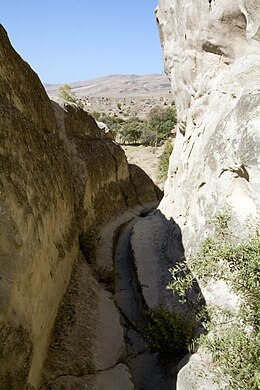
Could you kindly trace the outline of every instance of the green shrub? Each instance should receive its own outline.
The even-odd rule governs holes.
[[[94,111],[90,113],[91,115],[95,120],[99,121],[101,116],[101,113],[97,111]]]
[[[76,104],[79,108],[83,109],[84,107],[84,105],[81,99],[77,99],[72,95],[71,88],[69,85],[65,84],[59,88],[59,94],[58,92],[59,97],[65,100]]]
[[[142,129],[143,123],[137,118],[131,118],[129,119],[123,123],[122,123],[120,128],[119,133],[123,142],[126,143],[131,144],[135,144],[139,141],[142,133]]]
[[[162,179],[166,179],[167,177],[168,169],[169,165],[169,161],[171,154],[173,150],[173,145],[171,141],[169,139],[165,144],[163,152],[161,155],[159,159],[159,178]]]
[[[166,139],[171,135],[171,132],[174,128],[177,123],[177,120],[176,109],[171,107],[163,108],[156,106],[150,110],[148,122],[149,128],[157,132],[159,141]]]
[[[75,98],[73,97],[71,91],[71,87],[69,85],[65,84],[59,88],[59,97],[65,100],[72,102],[76,102]]]
[[[154,350],[159,351],[165,354],[171,354],[177,349],[182,351],[186,350],[191,343],[193,336],[193,320],[187,317],[185,318],[172,312],[172,313],[160,306],[158,306],[155,310],[149,309],[145,311],[146,319],[145,324],[137,324],[137,328],[142,334],[145,339]]]
[[[204,241],[200,251],[188,262],[184,262],[171,269],[173,279],[169,286],[172,290],[180,296],[180,301],[185,302],[194,280],[197,278],[206,282],[224,280],[233,292],[242,299],[237,314],[214,307],[209,309],[209,314],[212,322],[207,322],[206,326],[210,332],[210,337],[204,335],[200,337],[199,342],[205,349],[211,352],[217,367],[215,376],[227,379],[228,384],[227,389],[255,390],[260,388],[260,372],[259,368],[260,354],[260,299],[260,241],[259,230],[256,223],[255,229],[251,231],[248,238],[240,241],[231,233],[230,225],[231,219],[229,213],[217,213],[212,222],[215,228],[215,233]]]
[[[126,121],[125,120],[119,117],[114,116],[110,116],[103,113],[101,113],[98,120],[105,123],[114,136],[116,136],[121,128],[122,124]]]
[[[131,117],[127,119],[123,119],[119,117],[110,116],[102,113],[98,119],[106,124],[115,136],[119,135],[122,143],[128,143],[132,144],[139,143],[146,145],[155,146],[159,145],[163,141],[168,138],[177,122],[176,111],[173,107],[161,108],[156,106],[151,110],[147,119],[141,119],[137,117]]]
[[[157,135],[156,131],[152,130],[146,125],[145,124],[142,128],[141,132],[140,141],[144,146],[156,146],[156,145],[158,142]]]

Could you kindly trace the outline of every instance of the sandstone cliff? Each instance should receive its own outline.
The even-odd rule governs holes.
[[[258,0],[231,1],[223,0],[205,1],[159,0],[156,16],[161,40],[165,70],[171,81],[179,119],[177,136],[173,153],[171,157],[164,197],[158,209],[169,219],[173,218],[181,228],[184,247],[186,255],[194,253],[208,232],[207,221],[216,210],[221,211],[226,205],[231,206],[232,214],[236,220],[236,234],[243,235],[243,224],[249,216],[254,220],[259,219],[260,193],[259,159],[260,151],[260,4]],[[210,365],[211,357],[204,355],[201,350],[183,363],[184,367],[178,374],[177,388],[181,390],[198,389],[223,389],[226,385],[213,383]],[[236,304],[236,297],[232,297],[224,284],[211,286],[211,290],[200,285],[207,304],[224,306],[228,301],[233,309]]]
[[[11,46],[5,31],[0,26],[0,102],[1,108],[0,129],[1,135],[0,158],[0,383],[1,389],[25,389],[27,385],[38,387],[41,382],[44,361],[44,380],[47,381],[60,374],[59,367],[69,375],[68,366],[74,364],[72,374],[77,375],[88,374],[92,356],[87,348],[98,324],[95,317],[109,299],[100,286],[92,269],[82,258],[79,246],[79,235],[95,225],[101,226],[133,206],[149,202],[158,202],[154,184],[142,173],[143,192],[135,190],[140,172],[132,169],[130,174],[123,150],[111,140],[107,139],[95,122],[87,113],[72,105],[51,103],[38,77],[27,63],[23,61]],[[66,352],[65,342],[56,341],[62,325],[67,335],[74,332],[76,339],[72,356]],[[78,330],[82,330],[80,320],[76,317],[80,311],[87,322],[81,335],[77,334]],[[65,304],[60,306],[66,289]],[[76,324],[72,332],[70,324]],[[52,348],[48,354],[50,339]],[[126,375],[124,366],[121,370]]]
[[[163,52],[163,56],[166,72],[171,80],[179,119],[179,129],[170,164],[164,199],[159,207],[167,217],[173,217],[181,227],[186,251],[194,250],[204,234],[207,215],[229,203],[241,222],[250,215],[255,219],[259,210],[260,181],[258,168],[260,144],[259,130],[260,126],[260,89],[260,4],[258,0],[238,1],[217,0],[210,2],[203,0],[196,1],[160,0],[157,12],[156,12]]]

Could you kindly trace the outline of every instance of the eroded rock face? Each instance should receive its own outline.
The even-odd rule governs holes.
[[[165,196],[159,208],[168,218],[172,216],[182,229],[184,246],[187,253],[195,249],[202,238],[205,230],[206,219],[214,210],[222,208],[226,203],[232,206],[241,223],[250,215],[255,219],[259,210],[260,179],[259,175],[260,127],[260,4],[258,0],[238,1],[217,0],[210,2],[203,0],[193,1],[167,0],[159,0],[159,5],[156,13],[162,45],[166,72],[171,80],[179,117],[179,129],[171,160],[165,191]]]
[[[57,307],[67,286],[73,262],[77,251],[76,247],[77,231],[73,228],[75,220],[73,188],[63,146],[57,136],[57,126],[51,104],[37,76],[12,48],[5,32],[1,27],[0,32],[0,50],[1,62],[0,71],[1,117],[0,122],[1,140],[0,163],[0,205],[1,209],[0,220],[0,267],[1,271],[0,290],[1,303],[0,314],[0,350],[0,383],[15,389],[24,388],[29,377],[34,384],[45,354],[47,339],[57,312]],[[6,326],[10,329],[10,333],[6,339]],[[8,347],[10,337],[13,341],[12,348]]]
[[[211,0],[182,1],[178,0],[159,0],[159,6],[156,12],[162,46],[166,72],[171,80],[179,117],[178,132],[170,164],[164,197],[159,208],[167,218],[173,218],[181,228],[186,255],[196,251],[208,228],[207,221],[214,212],[228,205],[232,207],[232,213],[238,221],[236,234],[243,234],[243,223],[249,216],[256,220],[259,218],[260,192],[259,160],[260,152],[260,6],[259,0]],[[210,359],[199,350],[190,360],[186,359],[178,375],[177,389],[225,389],[225,383],[216,384],[213,377]],[[233,311],[237,302],[237,297],[232,297],[226,286],[214,284],[211,289],[200,286],[207,304],[212,304],[224,307],[227,302]]]
[[[0,127],[1,140],[0,153],[0,380],[1,389],[25,389],[28,384],[36,388],[59,375],[83,375],[92,371],[92,353],[90,340],[93,334],[97,318],[95,310],[100,291],[95,276],[89,266],[82,264],[78,238],[80,233],[90,228],[93,224],[101,226],[130,207],[145,201],[145,197],[139,200],[137,192],[131,181],[127,161],[122,149],[111,140],[107,139],[92,117],[75,106],[50,102],[38,77],[12,48],[4,29],[0,25],[0,104],[1,108]],[[157,196],[153,189],[147,198],[149,202]],[[60,304],[67,289],[64,304]],[[80,288],[84,289],[84,294],[79,293]],[[82,323],[87,317],[88,325]],[[48,353],[50,339],[51,345]]]

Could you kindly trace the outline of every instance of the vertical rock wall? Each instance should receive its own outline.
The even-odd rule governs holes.
[[[0,128],[1,136],[0,159],[0,295],[1,302],[0,311],[0,388],[24,389],[29,375],[31,383],[36,383],[47,346],[48,339],[56,314],[58,305],[68,284],[71,270],[77,251],[76,243],[77,233],[73,228],[75,224],[73,192],[69,169],[66,165],[66,159],[64,149],[57,136],[57,126],[51,104],[37,76],[12,48],[5,32],[1,27],[0,32],[0,97],[1,111]]]
[[[111,140],[107,139],[95,122],[88,114],[76,106],[52,104],[47,95],[38,77],[13,49],[4,30],[0,25],[0,134],[1,138],[0,151],[0,389],[23,390],[28,384],[38,389],[53,327],[60,306],[59,317],[64,312],[66,316],[62,323],[75,321],[69,292],[74,296],[80,295],[80,291],[75,288],[78,295],[74,294],[74,287],[88,284],[83,296],[90,300],[84,305],[90,307],[92,314],[98,305],[94,300],[97,283],[89,266],[81,262],[77,263],[80,258],[79,235],[90,228],[94,224],[101,226],[130,207],[143,202],[158,200],[152,181],[142,179],[142,184],[148,183],[149,189],[141,199],[132,182],[134,175],[130,174],[126,158],[122,149]],[[70,283],[72,269],[74,269],[74,280],[80,266],[84,271],[84,281],[73,280],[67,295],[67,308],[59,305]],[[79,371],[85,363],[85,357],[80,355],[74,347]],[[84,329],[93,329],[97,324],[90,321]],[[86,338],[84,333],[77,335],[77,343],[81,338]],[[59,365],[66,358],[58,354]]]
[[[171,158],[164,198],[159,208],[168,218],[173,217],[182,229],[184,245],[187,252],[194,249],[203,237],[206,220],[213,210],[222,208],[226,203],[231,205],[242,223],[250,214],[255,220],[259,211],[260,196],[259,158],[260,146],[260,5],[258,0],[237,1],[231,0],[186,0],[159,0],[156,16],[158,24],[166,73],[171,80],[179,119],[177,138]]]

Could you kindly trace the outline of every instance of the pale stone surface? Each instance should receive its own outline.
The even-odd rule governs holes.
[[[249,215],[256,219],[259,208],[260,179],[259,177],[260,125],[260,35],[259,31],[260,5],[259,1],[238,1],[222,0],[212,1],[211,9],[208,2],[203,0],[196,1],[160,0],[157,13],[166,71],[171,80],[179,117],[179,129],[169,169],[168,179],[165,188],[165,196],[159,209],[168,217],[173,217],[182,229],[185,250],[189,252],[196,248],[204,233],[207,213],[211,214],[213,210],[219,209],[226,203],[232,206],[241,223]]]
[[[120,323],[120,315],[114,303],[112,294],[106,291],[101,290],[97,304],[97,321],[95,333],[95,338],[93,344],[94,363],[97,370],[105,370],[114,366],[125,353],[125,347],[123,333],[123,329]]]
[[[134,390],[134,386],[132,381],[132,377],[130,371],[126,365],[122,364],[118,364],[117,366],[109,370],[99,373],[96,377],[96,379],[93,385],[93,390],[105,390],[103,389],[110,390]]]
[[[204,1],[159,0],[159,5],[156,13],[163,50],[163,55],[166,71],[171,81],[179,118],[178,133],[170,163],[164,198],[159,208],[168,218],[172,217],[181,227],[186,254],[194,252],[205,235],[207,227],[206,221],[215,210],[220,210],[226,203],[232,207],[238,221],[242,224],[248,216],[258,219],[260,184],[259,168],[260,144],[260,35],[259,31],[260,11],[260,2],[255,0],[235,1],[226,0]],[[198,353],[193,356],[188,364],[179,372],[177,387],[179,390],[224,388],[212,384],[209,364],[203,360],[202,354]],[[208,304],[212,304],[235,310],[238,304],[237,298],[231,295],[226,285],[212,284],[206,288],[200,286]],[[204,379],[200,378],[200,371],[204,374]]]
[[[171,81],[179,119],[178,131],[173,153],[171,157],[164,198],[160,205],[160,209],[167,218],[173,218],[179,225],[182,231],[184,247],[187,255],[195,251],[209,228],[206,222],[214,211],[222,209],[224,205],[229,205],[238,222],[236,233],[243,234],[242,225],[249,215],[254,219],[259,219],[260,191],[259,157],[260,150],[260,2],[256,0],[227,0],[203,1],[160,0],[156,14],[163,51],[163,57],[166,71]],[[204,363],[200,352],[193,356],[191,360],[178,374],[177,388],[182,390],[214,388],[210,367]],[[208,304],[216,304],[233,310],[237,309],[238,299],[230,294],[226,286],[212,284],[206,288],[200,286]],[[203,371],[205,378],[199,378],[199,371]],[[218,389],[223,388],[221,384]]]
[[[167,286],[171,279],[169,268],[173,267],[175,263],[181,259],[183,255],[183,248],[181,242],[181,237],[180,230],[177,225],[163,217],[158,210],[154,215],[148,216],[135,223],[132,230],[131,241],[131,247],[133,254],[133,260],[135,264],[138,278],[146,304],[151,308],[155,308],[162,304],[170,310],[172,310],[174,299],[172,292],[167,290]]]
[[[74,390],[134,390],[134,387],[131,374],[127,366],[123,364],[119,364],[109,370],[101,371],[95,375],[89,375],[76,377],[71,375],[61,376],[56,379],[52,382],[40,388],[43,390],[59,390],[63,389]]]
[[[193,355],[189,355],[185,356],[179,364],[178,368],[180,370],[178,374],[176,388],[179,390],[225,390],[225,383],[217,384],[214,381],[214,376],[212,373],[213,368],[212,364],[212,360],[210,355],[203,353],[203,351],[199,351],[199,353]],[[181,367],[184,366],[184,368]]]

